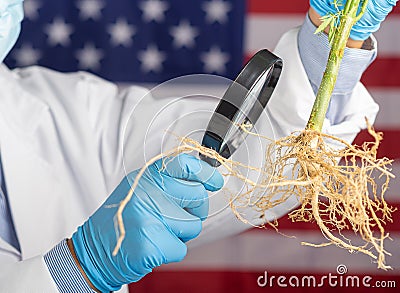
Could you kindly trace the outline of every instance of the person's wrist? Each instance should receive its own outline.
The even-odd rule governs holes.
[[[77,257],[74,247],[72,239],[66,239],[67,245],[76,264],[79,270],[87,283],[90,287],[90,288],[96,292],[102,293],[91,283],[91,282],[87,276],[80,263]]]
[[[311,7],[310,8],[308,14],[311,21],[316,27],[319,27],[322,22],[321,19],[321,15],[317,14],[319,13]],[[355,48],[359,49],[362,48],[364,41],[362,40],[356,40],[349,38],[346,45],[349,48]],[[329,26],[323,31],[326,33],[330,32],[329,31]]]
[[[112,264],[108,262],[107,256],[101,253],[104,249],[99,241],[95,242],[89,227],[93,227],[90,217],[85,224],[79,227],[76,232],[72,235],[71,240],[78,261],[86,275],[95,288],[101,292],[107,292],[118,291],[121,287],[123,283],[114,276],[119,272],[112,269]],[[100,255],[96,253],[100,251]]]

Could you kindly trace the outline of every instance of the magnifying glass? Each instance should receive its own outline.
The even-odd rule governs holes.
[[[212,116],[208,125],[202,141],[202,145],[216,151],[225,158],[229,158],[239,147],[243,142],[248,134],[240,127],[244,125],[249,132],[255,124],[268,103],[277,84],[282,70],[283,63],[281,59],[269,51],[265,49],[258,52],[249,60],[233,83],[229,87],[225,93]],[[216,167],[220,165],[218,161],[200,154],[200,158],[211,165]]]

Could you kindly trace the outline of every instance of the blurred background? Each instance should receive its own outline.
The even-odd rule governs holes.
[[[149,86],[183,75],[198,73],[213,73],[233,79],[244,63],[253,53],[263,48],[273,49],[281,35],[289,29],[302,23],[308,9],[308,0],[267,1],[263,0],[118,0],[24,0],[25,18],[21,35],[16,45],[6,59],[7,66],[14,67],[40,65],[66,72],[84,70],[121,84],[139,83]],[[252,292],[289,290],[293,292],[309,292],[310,288],[291,287],[287,288],[270,287],[260,288],[257,284],[257,278],[267,270],[269,276],[293,276],[337,274],[336,267],[343,263],[347,268],[347,275],[371,276],[374,280],[396,280],[397,289],[385,289],[400,292],[400,232],[399,211],[394,214],[394,223],[388,223],[388,229],[394,241],[387,241],[387,249],[394,254],[387,261],[395,269],[387,272],[379,271],[369,258],[363,255],[351,254],[335,247],[313,248],[301,246],[299,241],[324,242],[321,233],[315,225],[291,223],[284,219],[280,220],[280,232],[298,238],[289,238],[277,233],[272,229],[252,229],[240,235],[191,250],[183,263],[165,266],[130,287],[135,292]],[[384,132],[384,139],[379,155],[394,159],[393,170],[397,177],[391,186],[387,197],[390,204],[400,207],[400,91],[400,6],[384,22],[376,37],[379,43],[379,56],[364,74],[362,80],[375,98],[381,109],[375,125],[376,129]],[[319,288],[318,291],[364,292],[365,288],[347,288],[338,286]],[[372,139],[363,131],[356,139],[357,144]]]

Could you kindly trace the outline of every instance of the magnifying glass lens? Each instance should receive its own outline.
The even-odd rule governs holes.
[[[282,60],[267,50],[261,50],[252,57],[242,70],[236,79],[227,90],[211,118],[205,133],[202,144],[205,146],[215,150],[222,156],[226,158],[230,157],[245,139],[247,133],[242,130],[241,126],[246,125],[250,131],[266,106],[277,84],[283,65]],[[214,166],[218,166],[219,163],[206,157],[200,157]]]
[[[242,132],[240,126],[244,125],[248,127],[249,132],[256,121],[250,121],[248,117],[250,112],[252,111],[254,107],[259,107],[264,108],[264,105],[261,105],[263,98],[261,95],[264,93],[264,89],[270,78],[272,71],[272,66],[260,76],[253,86],[248,92],[245,98],[241,107],[236,113],[231,122],[231,126],[226,134],[224,142],[222,144],[222,148],[232,146],[236,148],[240,146],[239,145],[244,138],[240,133]]]

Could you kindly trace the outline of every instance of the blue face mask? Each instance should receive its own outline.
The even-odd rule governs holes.
[[[1,4],[0,5],[0,62],[2,62],[14,45],[19,35],[21,28],[21,22],[23,18],[23,9],[22,0],[0,0]]]

